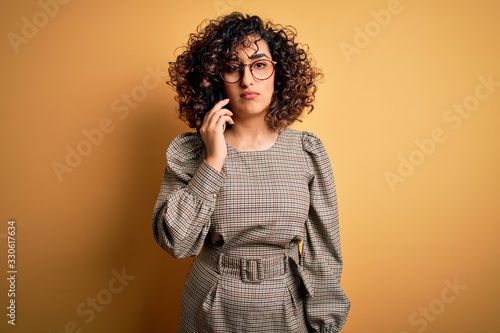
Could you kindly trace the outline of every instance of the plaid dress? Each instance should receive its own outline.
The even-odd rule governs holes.
[[[201,136],[196,133],[183,133],[173,140],[167,151],[167,165],[153,216],[153,233],[158,244],[175,258],[196,256],[188,272],[184,288],[179,332],[339,332],[344,324],[351,304],[339,284],[342,268],[336,196],[333,176],[327,153],[321,140],[312,133],[286,129],[281,131],[276,142],[271,148],[261,151],[239,151],[228,145],[228,153],[221,174],[204,162],[205,150]]]

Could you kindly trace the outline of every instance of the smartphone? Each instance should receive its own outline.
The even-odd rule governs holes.
[[[222,89],[220,91],[219,89],[218,101],[220,101],[226,99],[226,97]],[[230,109],[229,104],[227,104],[224,108],[228,109],[229,111]]]

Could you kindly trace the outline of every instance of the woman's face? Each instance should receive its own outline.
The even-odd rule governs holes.
[[[241,74],[241,79],[235,83],[230,83],[224,82],[223,87],[226,97],[230,99],[229,106],[234,115],[233,118],[239,119],[254,117],[261,117],[264,119],[271,101],[274,90],[275,73],[273,71],[271,76],[265,80],[259,80],[254,77],[250,71],[250,67],[253,63],[253,73],[258,77],[263,78],[262,73],[266,73],[265,65],[269,69],[273,66],[272,59],[267,43],[258,36],[252,35],[248,37],[248,43],[236,49],[233,61],[229,64],[231,69],[233,67],[236,74],[238,66],[243,66],[243,71]]]

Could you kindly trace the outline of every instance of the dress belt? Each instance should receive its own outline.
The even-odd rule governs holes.
[[[280,276],[288,272],[290,268],[290,261],[297,267],[299,264],[299,249],[296,242],[291,247],[286,249],[280,254],[274,256],[250,258],[231,256],[223,254],[220,250],[216,249],[208,244],[205,244],[198,256],[199,260],[211,268],[219,274],[223,275],[227,275],[240,278],[244,283],[253,283],[258,284],[265,280]]]

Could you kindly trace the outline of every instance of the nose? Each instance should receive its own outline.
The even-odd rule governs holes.
[[[245,65],[243,68],[242,76],[241,81],[241,85],[245,87],[249,86],[253,81],[254,79],[250,69],[250,67],[249,65]]]

